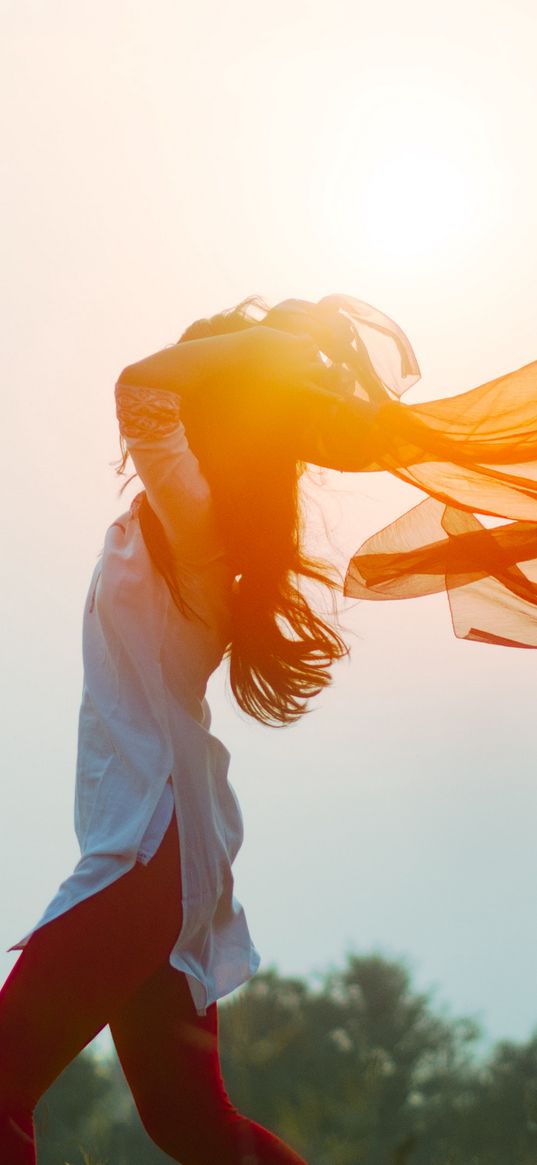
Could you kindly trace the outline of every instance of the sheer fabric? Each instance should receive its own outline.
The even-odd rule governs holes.
[[[448,595],[455,634],[462,639],[526,648],[537,647],[537,360],[457,396],[415,405],[405,405],[398,398],[420,378],[420,368],[409,340],[395,321],[364,302],[343,296],[329,296],[315,304],[288,299],[269,312],[265,322],[315,335],[328,358],[350,369],[356,378],[355,394],[348,406],[346,427],[340,418],[326,463],[345,470],[388,471],[430,496],[360,546],[349,561],[344,590],[346,596],[372,600],[412,598],[445,590]],[[360,417],[360,397],[375,405],[375,440],[365,410]],[[489,515],[503,521],[493,527],[480,521],[478,515]],[[351,458],[353,441],[356,449],[356,462]]]
[[[351,558],[345,581],[345,594],[368,599],[408,598],[445,590],[448,595],[455,634],[460,638],[519,647],[537,647],[537,360],[464,393],[449,398],[412,406],[389,400],[379,410],[378,421],[385,449],[377,464],[370,464],[369,469],[386,469],[431,495],[362,545]],[[478,519],[477,514],[509,520],[490,529]],[[392,391],[408,387],[391,379]],[[373,365],[381,366],[370,346]],[[374,349],[376,336],[372,332],[370,343]]]

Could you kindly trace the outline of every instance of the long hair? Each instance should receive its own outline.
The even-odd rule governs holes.
[[[336,630],[315,612],[299,586],[301,579],[321,584],[330,591],[334,613],[334,592],[343,590],[329,564],[306,555],[302,547],[303,519],[297,482],[305,468],[267,417],[260,419],[251,432],[230,406],[233,395],[223,382],[221,394],[210,391],[210,408],[202,392],[183,397],[181,412],[187,438],[210,488],[219,529],[235,578],[231,593],[230,639],[223,654],[229,661],[229,680],[233,695],[242,711],[263,724],[278,728],[296,721],[309,710],[308,702],[332,681],[331,665],[350,651]],[[250,296],[231,309],[192,323],[180,336],[179,343],[258,325],[269,307],[258,297]],[[173,574],[173,565],[159,522],[147,504],[140,511],[142,533],[153,562],[166,579],[173,598],[183,614],[189,616]]]

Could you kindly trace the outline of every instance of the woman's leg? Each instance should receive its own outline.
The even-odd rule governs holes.
[[[161,1149],[183,1165],[306,1165],[305,1161],[286,1144],[258,1124],[241,1115],[231,1103],[224,1088],[219,1062],[217,1004],[209,1006],[206,1017],[197,1016],[186,978],[166,961],[121,1006],[109,1021],[112,1037],[143,1123],[150,1136]]]
[[[4,1165],[35,1165],[35,1151],[32,1113],[39,1098],[74,1057],[94,1038],[121,1004],[133,992],[165,961],[175,942],[181,922],[180,861],[175,813],[158,851],[147,865],[136,864],[127,874],[35,931],[23,950],[0,991],[0,1162]]]

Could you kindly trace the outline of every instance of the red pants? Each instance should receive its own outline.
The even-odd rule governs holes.
[[[0,992],[0,1162],[4,1165],[36,1165],[33,1113],[36,1103],[60,1073],[107,1023],[143,1123],[152,1140],[168,1155],[185,1165],[306,1165],[302,1158],[271,1133],[240,1114],[229,1101],[221,1075],[218,1050],[217,1004],[210,1005],[204,1018],[196,1013],[185,976],[169,964],[168,957],[177,937],[180,871],[177,827],[175,814],[157,852],[147,865],[138,864],[116,881],[36,930],[20,955]]]

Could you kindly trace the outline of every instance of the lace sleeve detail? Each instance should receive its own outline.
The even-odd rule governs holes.
[[[152,435],[156,437],[165,436],[173,432],[181,424],[180,407],[180,398],[174,393],[119,383],[115,387],[116,413],[121,434],[125,438],[134,438]]]

